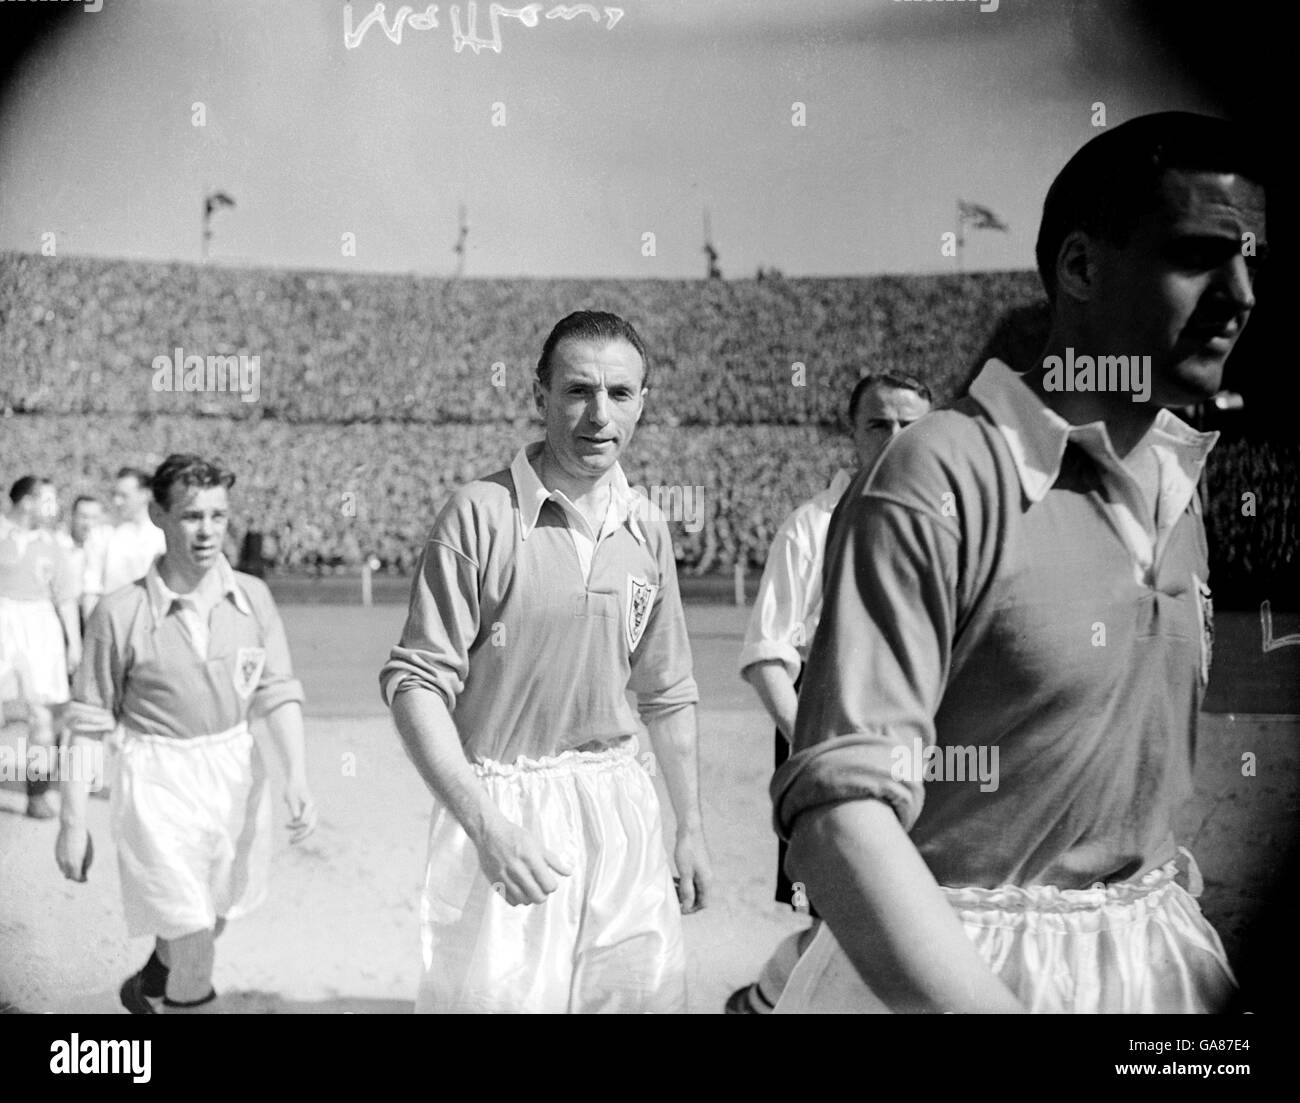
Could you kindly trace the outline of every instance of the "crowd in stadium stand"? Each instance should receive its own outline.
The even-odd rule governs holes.
[[[651,351],[653,398],[644,420],[668,425],[837,424],[843,396],[866,367],[923,377],[941,398],[959,387],[1001,311],[1040,297],[1033,273],[763,281],[461,281],[144,264],[0,254],[0,351],[7,368],[0,380],[0,409],[47,414],[190,414],[299,421],[395,420],[436,424],[517,421],[532,414],[531,376],[543,340],[552,323],[576,307],[614,310],[636,323]],[[258,356],[261,382],[256,403],[228,394],[154,389],[155,357],[173,358],[179,348],[184,356]]]
[[[1021,370],[1040,345],[1045,317],[1035,274],[1026,272],[938,276],[742,281],[466,281],[218,268],[0,254],[0,481],[41,473],[55,479],[66,513],[75,494],[102,490],[120,465],[150,467],[174,450],[218,456],[238,474],[232,532],[236,548],[254,531],[271,566],[296,570],[353,570],[372,555],[389,571],[410,571],[437,511],[457,485],[506,465],[520,445],[541,436],[530,389],[535,358],[550,324],[576,306],[615,310],[635,322],[651,351],[650,396],[641,427],[624,460],[633,485],[702,489],[702,517],[669,517],[679,562],[688,573],[761,565],[776,527],[794,505],[822,487],[845,459],[842,401],[861,372],[896,370],[925,380],[940,401],[959,392],[986,355],[998,354]],[[1296,445],[1224,441],[1210,457],[1206,516],[1219,570],[1269,578],[1294,569],[1300,546]],[[255,354],[261,368],[256,402],[232,393],[155,389],[155,357],[176,358]],[[1273,506],[1247,518],[1238,507],[1243,488]]]

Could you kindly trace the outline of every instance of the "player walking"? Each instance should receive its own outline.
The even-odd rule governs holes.
[[[670,1012],[685,1010],[685,966],[680,913],[704,907],[710,879],[698,796],[695,706],[697,695],[668,528],[630,489],[618,461],[643,410],[648,365],[642,340],[630,324],[611,314],[579,312],[560,321],[543,346],[533,391],[546,423],[546,439],[518,452],[511,466],[461,488],[437,518],[421,561],[402,638],[380,678],[406,749],[435,796],[421,914],[424,970],[417,1011]],[[676,813],[680,904],[667,863],[655,788],[635,755],[637,722],[624,694],[633,690]]]
[[[168,1010],[213,1009],[214,942],[227,920],[251,912],[265,897],[272,841],[270,797],[264,763],[248,729],[249,712],[264,715],[284,764],[293,843],[303,840],[315,827],[316,813],[305,776],[300,684],[293,676],[283,625],[265,583],[234,571],[221,553],[234,475],[195,455],[171,455],[153,476],[151,514],[165,535],[166,553],[138,580],[102,598],[88,624],[85,658],[74,684],[73,742],[101,737],[120,723],[125,735],[111,806],[128,930],[132,936],[154,935],[157,947],[145,967],[122,984],[121,1001],[133,1013],[155,1013],[160,1001]],[[86,789],[81,779],[64,779],[62,822],[55,855],[65,877],[84,881],[88,839],[84,821]]]

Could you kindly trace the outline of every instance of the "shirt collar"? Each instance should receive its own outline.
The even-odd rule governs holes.
[[[34,544],[47,542],[53,538],[44,529],[38,528],[26,529],[12,522],[7,528],[0,528],[0,539],[7,538],[12,540],[20,555],[25,555],[30,547]]]
[[[569,499],[558,490],[548,490],[542,483],[532,462],[541,456],[543,442],[536,442],[520,449],[511,463],[510,472],[515,488],[520,514],[522,538],[526,540],[536,526],[543,504],[549,500]],[[639,541],[646,542],[638,519],[639,510],[637,500],[641,497],[632,491],[621,465],[615,463],[611,480],[611,505],[619,524],[626,523]]]
[[[1121,465],[1103,421],[1075,427],[1048,407],[1009,366],[995,358],[988,361],[969,389],[970,396],[988,413],[1009,447],[1025,494],[1031,502],[1039,502],[1058,479],[1066,446],[1073,439],[1094,456],[1104,452],[1117,467]],[[1146,437],[1154,447],[1172,454],[1177,463],[1181,481],[1194,488],[1207,455],[1219,438],[1218,432],[1198,432],[1167,409],[1161,409]]]
[[[813,501],[819,506],[829,512],[833,510],[853,480],[853,475],[847,470],[842,468],[837,470],[827,488],[815,495]]]
[[[169,588],[161,577],[158,567],[161,557],[151,565],[145,577],[144,582],[154,620],[160,619],[171,610],[175,602],[186,595],[179,595]],[[218,600],[228,596],[241,613],[251,616],[252,610],[247,598],[237,580],[234,572],[225,556],[219,555],[216,566],[218,585]]]

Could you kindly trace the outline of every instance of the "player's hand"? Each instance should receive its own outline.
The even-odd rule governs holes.
[[[495,890],[512,906],[523,904],[540,904],[559,887],[558,876],[569,876],[573,872],[571,866],[547,848],[529,832],[502,817],[500,821],[488,829],[478,847],[480,866]]]
[[[682,914],[690,914],[706,907],[712,884],[711,862],[702,832],[679,832],[674,851],[674,859],[678,870],[677,889]]]
[[[67,879],[79,882],[87,881],[84,868],[89,836],[86,827],[63,823],[60,827],[55,846],[55,857],[60,870]]]
[[[288,827],[292,832],[290,839],[291,844],[297,844],[312,834],[317,826],[318,816],[315,804],[305,779],[291,779],[285,786],[284,800],[291,817]]]

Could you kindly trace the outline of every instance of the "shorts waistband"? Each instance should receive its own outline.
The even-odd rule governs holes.
[[[595,750],[577,748],[564,751],[557,755],[533,759],[522,755],[509,764],[489,759],[473,762],[473,768],[479,777],[507,777],[523,775],[559,775],[577,772],[590,772],[623,765],[636,758],[640,742],[633,736],[614,744]]]
[[[1179,848],[1180,857],[1149,871],[1137,880],[1095,885],[1086,889],[1063,889],[1049,884],[1025,887],[1010,885],[986,888],[972,886],[957,888],[941,887],[952,907],[969,912],[1056,913],[1089,912],[1139,903],[1179,885],[1180,875],[1187,883],[1186,888],[1192,896],[1199,896],[1202,884],[1199,870],[1191,854],[1184,848]]]
[[[222,732],[193,736],[180,737],[138,732],[124,726],[122,730],[128,741],[138,741],[151,744],[190,748],[218,745],[248,734],[249,730],[246,721]]]

